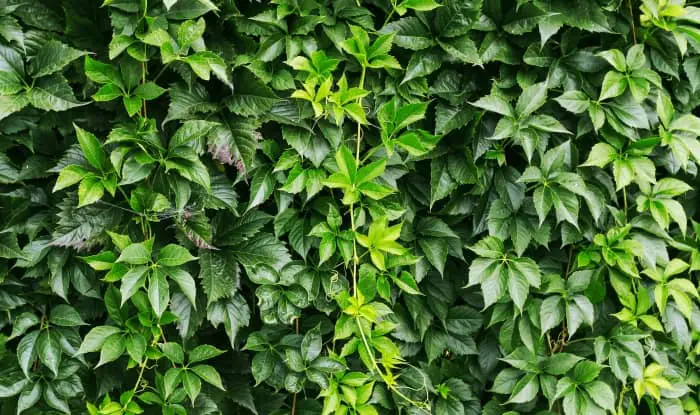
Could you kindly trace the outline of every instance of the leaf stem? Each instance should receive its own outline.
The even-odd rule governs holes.
[[[568,278],[571,265],[572,258],[573,254],[573,245],[571,245],[569,251],[568,257],[567,264],[564,277],[566,279]]]
[[[389,22],[391,18],[392,17],[393,17],[395,10],[392,3],[392,9],[388,15],[387,16],[382,26],[382,28],[386,26]]]
[[[153,82],[155,83],[170,65],[170,61],[169,63],[165,64],[161,69],[156,75],[153,79],[152,83]]]

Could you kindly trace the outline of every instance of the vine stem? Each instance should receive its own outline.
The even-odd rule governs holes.
[[[350,204],[351,227],[353,234],[353,266],[352,270],[353,288],[353,295],[356,299],[358,297],[357,282],[357,267],[359,260],[357,253],[357,242],[354,236],[356,229],[354,209],[354,202]],[[362,132],[361,125],[358,121],[357,127],[356,144],[356,149],[355,154],[356,164],[360,164],[360,152]],[[363,64],[359,84],[359,88],[363,90],[366,72],[366,68]],[[362,96],[358,100],[358,104],[362,105]]]
[[[617,407],[618,413],[623,413],[622,408],[624,400],[625,393],[627,392],[628,388],[627,389],[627,384],[623,384],[618,401]]]
[[[292,406],[291,411],[291,415],[295,415],[296,413],[297,398],[297,394],[296,391],[293,395]],[[295,331],[298,336],[299,333],[299,318],[298,316],[295,320]]]
[[[141,62],[142,74],[142,84],[146,84],[146,73],[147,71],[145,62]],[[144,118],[147,118],[147,102],[144,98],[143,103],[142,110],[142,114]],[[144,53],[146,53],[146,49],[147,49],[146,45],[144,43]]]
[[[626,188],[627,187],[623,188],[623,200],[625,224],[627,223],[627,212],[628,208],[627,195]]]
[[[356,321],[363,345],[373,366],[372,370],[376,370],[378,374],[389,390],[393,391],[396,395],[408,402],[416,406],[424,406],[423,404],[414,401],[395,387],[392,382],[387,380],[389,376],[384,374],[376,360],[371,347],[364,332],[359,316],[355,316]],[[353,236],[353,257],[352,272],[353,294],[354,298],[358,298],[357,277],[357,271],[359,259],[357,252],[357,241]],[[356,140],[355,159],[358,167],[361,161],[360,153],[362,134],[362,126],[358,122],[357,127]],[[354,201],[349,207],[351,219],[351,228],[354,236],[356,228],[354,209]],[[363,90],[366,74],[366,66],[362,65],[361,74],[358,87]],[[359,97],[357,102],[362,106],[362,97]],[[366,161],[363,158],[362,162]]]
[[[373,355],[373,353],[362,328],[360,318],[357,316],[355,316],[356,321],[364,346],[367,351],[368,355],[371,360],[374,367],[388,388],[395,393],[400,397],[406,401],[414,405],[418,406],[422,406],[422,403],[416,402],[404,394],[397,388],[391,383],[387,381],[385,376]]]
[[[356,150],[356,162],[359,163],[360,161],[360,152],[361,136],[362,132],[361,125],[358,121],[357,127]],[[362,67],[360,80],[359,83],[359,88],[364,90],[364,84],[366,72],[366,67],[363,65]],[[358,97],[358,104],[362,105],[362,97]]]
[[[146,368],[148,359],[145,359],[140,365],[140,369],[137,380],[132,391],[132,393],[128,400],[124,406],[125,407],[132,401],[143,378],[143,376],[145,369]]]
[[[631,0],[627,0],[627,4],[629,9],[631,26],[633,38],[633,41],[636,46],[637,43],[636,31],[635,24],[635,19],[632,6]]]

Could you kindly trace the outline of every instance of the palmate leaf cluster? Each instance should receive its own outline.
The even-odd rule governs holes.
[[[490,414],[700,414],[700,293],[700,218],[697,214],[700,154],[700,4],[687,0],[0,0],[0,410],[0,414],[180,415],[187,414]]]

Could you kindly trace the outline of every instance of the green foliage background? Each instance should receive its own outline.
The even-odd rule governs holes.
[[[0,0],[0,414],[442,414],[700,414],[698,393],[700,225],[697,220],[700,117],[700,8],[681,0],[107,0]]]

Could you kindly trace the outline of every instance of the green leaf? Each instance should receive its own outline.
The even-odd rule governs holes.
[[[120,332],[120,328],[113,326],[96,326],[90,330],[84,338],[77,353],[78,354],[82,354],[99,351],[102,347],[106,339],[111,336]]]
[[[494,112],[501,115],[513,118],[515,117],[515,111],[510,103],[500,96],[496,95],[488,95],[481,98],[472,104],[477,107],[489,111]]]
[[[191,367],[190,366],[190,370],[195,373],[203,380],[208,383],[222,390],[225,390],[222,383],[221,378],[218,372],[212,366],[206,365],[196,365]]]
[[[563,375],[569,372],[577,363],[583,359],[583,358],[574,354],[568,353],[556,353],[549,357],[545,362],[543,368],[546,372],[555,375]]]
[[[30,368],[37,358],[37,340],[40,334],[40,330],[35,330],[23,336],[17,345],[16,354],[19,365],[27,379],[29,379]]]
[[[70,165],[63,168],[59,174],[53,189],[54,192],[64,189],[73,185],[81,181],[84,177],[88,175],[88,171],[82,167],[74,165]]]
[[[209,96],[207,90],[201,85],[196,83],[191,87],[187,87],[180,84],[174,84],[169,88],[168,93],[171,99],[167,115],[163,122],[163,124],[173,120],[182,119],[189,119],[195,116],[199,113],[207,113],[214,112],[218,107],[209,101]]]
[[[113,37],[108,46],[109,50],[109,59],[112,60],[119,56],[119,55],[136,41],[135,39],[129,36],[125,35],[118,35]]]
[[[95,168],[100,170],[107,167],[107,157],[102,147],[102,143],[92,134],[73,124],[77,137],[79,143],[82,151],[89,163]]]
[[[382,28],[380,33],[384,34],[389,33],[394,33],[393,43],[402,48],[413,50],[419,50],[427,48],[431,46],[435,43],[427,27],[416,17],[411,16],[396,20],[391,22]]]
[[[73,91],[65,78],[57,74],[44,77],[37,80],[32,88],[27,91],[27,97],[30,104],[36,108],[46,111],[64,111],[84,105],[76,100]]]
[[[518,115],[522,117],[528,116],[541,107],[546,102],[547,82],[542,82],[540,83],[534,84],[524,89],[516,104],[515,110]]]
[[[148,271],[148,267],[144,266],[139,266],[132,268],[122,277],[120,290],[121,296],[121,306],[136,293],[141,288],[145,286],[146,279]]]
[[[58,335],[54,334],[53,330],[43,330],[39,335],[36,342],[36,346],[37,354],[41,362],[50,369],[54,376],[58,375],[59,366],[61,362],[61,357],[62,353]]]
[[[104,186],[102,182],[99,178],[92,176],[93,177],[88,177],[82,180],[79,186],[78,193],[78,198],[79,200],[78,207],[82,207],[96,202],[102,198],[104,194]]]
[[[22,56],[16,51],[8,46],[0,45],[0,95],[10,95],[19,92],[22,88],[22,82],[24,75],[24,65]]]
[[[65,327],[71,327],[84,325],[86,324],[82,319],[79,313],[73,307],[64,304],[60,304],[52,308],[49,316],[49,320],[52,324]]]
[[[270,234],[265,233],[261,233],[246,241],[231,247],[229,251],[242,265],[249,267],[260,264],[264,264],[275,267],[280,267],[288,263],[291,259],[285,245]]]
[[[160,347],[163,353],[172,363],[177,364],[184,364],[184,352],[182,348],[178,343],[171,342],[167,342],[160,345]]]
[[[607,165],[615,160],[617,156],[617,150],[609,144],[603,143],[598,143],[593,146],[590,152],[588,158],[582,166],[595,166],[603,168]]]
[[[260,384],[271,376],[275,365],[276,360],[274,356],[272,351],[265,351],[255,354],[251,366],[253,376],[256,382],[256,384]]]
[[[182,373],[183,385],[184,389],[193,404],[194,404],[195,400],[200,393],[201,389],[201,383],[200,378],[195,374],[187,371]]]
[[[12,339],[24,334],[28,329],[40,323],[40,319],[35,314],[28,312],[24,312],[15,318],[14,321],[11,336],[7,339]]]
[[[170,244],[160,249],[158,256],[157,264],[168,267],[176,267],[197,259],[196,257],[192,256],[188,250],[180,245]]]
[[[419,11],[429,11],[441,6],[433,0],[402,0],[396,8],[399,14],[402,15],[406,13],[406,9],[411,9]]]
[[[482,62],[475,43],[467,34],[463,36],[447,39],[438,39],[437,41],[440,47],[454,58],[462,62],[476,65],[480,65]]]
[[[226,102],[227,107],[232,113],[243,116],[260,116],[269,111],[278,99],[275,93],[250,72],[245,69],[236,73],[234,79],[235,90],[233,94]]]
[[[196,284],[192,276],[186,271],[178,268],[168,269],[167,273],[178,285],[181,290],[192,306],[196,309]]]
[[[139,334],[128,336],[125,342],[125,347],[127,352],[132,359],[137,362],[142,362],[147,346],[145,337]]]
[[[188,353],[188,359],[190,364],[199,362],[211,359],[221,355],[225,353],[226,351],[217,348],[213,346],[204,344],[196,347]]]
[[[44,395],[43,393],[44,400],[49,406],[63,413],[67,414],[71,414],[70,408],[68,404],[65,400],[60,398],[56,392],[51,384],[47,384],[44,390]]]
[[[397,278],[393,278],[394,283],[403,291],[409,294],[414,295],[422,295],[419,288],[417,283],[412,275],[408,272],[402,271]]]
[[[577,364],[574,368],[573,379],[580,384],[588,383],[594,381],[598,376],[601,370],[601,366],[594,362],[583,360]]]
[[[564,315],[564,308],[561,297],[555,295],[549,297],[543,301],[540,311],[541,329],[541,333],[543,334],[555,327],[563,321]]]
[[[35,57],[31,60],[28,71],[32,77],[37,78],[52,74],[59,71],[71,62],[86,54],[86,52],[75,49],[56,40],[49,40],[38,50]]]
[[[206,28],[205,19],[201,18],[196,21],[192,20],[185,21],[178,29],[177,38],[177,42],[180,48],[187,48],[204,34]],[[170,9],[171,5],[165,5]]]
[[[168,282],[165,275],[162,271],[156,270],[150,274],[148,289],[148,297],[153,310],[158,318],[162,316],[166,309],[170,300],[170,291]]]
[[[642,68],[646,62],[646,58],[644,52],[644,45],[639,44],[633,46],[628,50],[625,58],[626,64],[628,69],[632,71]]]
[[[132,117],[138,113],[141,109],[143,105],[143,99],[137,96],[126,96],[126,94],[123,98],[123,103],[128,115]]]
[[[18,112],[28,105],[29,105],[29,100],[27,94],[21,93],[17,95],[6,96],[0,95],[0,121],[7,117],[16,112]]]
[[[614,412],[615,396],[611,388],[605,383],[601,381],[594,381],[584,385],[584,389],[588,395],[590,399],[594,401],[598,406],[608,411]]]
[[[425,237],[418,239],[418,243],[423,253],[430,263],[432,265],[443,275],[448,253],[448,243],[446,239]]]
[[[152,100],[157,98],[167,91],[153,82],[147,82],[138,86],[133,92],[135,96],[140,98],[144,100]]]
[[[230,252],[217,252],[209,250],[202,250],[199,254],[199,258],[200,272],[199,277],[202,281],[203,288],[207,296],[207,302],[210,304],[220,299],[231,296],[239,282],[239,268],[234,258]]]
[[[527,374],[516,383],[508,401],[510,403],[525,403],[534,399],[537,395],[539,391],[539,383],[537,375],[533,373],[534,374]]]
[[[111,101],[122,96],[124,94],[116,84],[110,83],[105,85],[103,85],[92,97],[94,101],[101,102]]]
[[[619,72],[625,72],[627,69],[627,65],[625,56],[620,50],[616,49],[609,50],[598,53],[598,56],[603,58]],[[632,50],[629,51],[628,54],[632,52]]]
[[[100,352],[100,358],[98,363],[96,367],[112,362],[119,358],[125,350],[125,343],[123,335],[119,334],[113,334],[105,339]]]
[[[613,71],[609,71],[604,77],[600,95],[599,100],[600,101],[616,97],[622,94],[626,89],[628,84],[627,82],[627,78],[621,73]]]
[[[301,344],[301,353],[303,358],[306,362],[310,362],[315,360],[320,354],[322,346],[322,341],[321,334],[319,326],[317,326],[307,332],[304,337]]]
[[[588,109],[590,100],[586,94],[580,91],[576,90],[572,90],[566,92],[555,99],[560,105],[568,111],[577,114],[585,112]]]
[[[536,115],[529,118],[528,123],[529,126],[541,131],[552,133],[570,134],[572,133],[565,128],[558,120],[551,116],[547,115]]]
[[[111,83],[119,86],[123,86],[122,78],[118,68],[112,65],[103,63],[88,56],[85,56],[84,68],[86,76],[91,80],[99,84],[107,84]]]
[[[208,146],[210,152],[214,158],[225,164],[233,164],[240,163],[242,172],[246,173],[253,163],[253,157],[258,147],[258,141],[255,130],[258,126],[249,120],[230,115],[221,117],[219,126],[215,127],[209,135]]]
[[[246,210],[248,211],[266,201],[272,193],[274,189],[274,184],[272,175],[270,170],[266,169],[256,171],[251,182],[251,196]]]
[[[128,264],[139,265],[145,264],[151,261],[151,255],[153,240],[149,240],[143,242],[133,243],[123,249],[116,262],[123,262]]]
[[[411,58],[407,66],[405,75],[401,83],[404,84],[412,80],[429,75],[439,69],[442,64],[442,60],[439,54],[437,54],[433,49],[427,49],[415,53]]]
[[[17,415],[35,406],[41,397],[42,391],[42,387],[40,382],[35,382],[31,387],[27,387],[23,390],[19,396],[17,403]]]
[[[449,0],[441,2],[442,6],[435,11],[435,19],[433,23],[438,32],[440,37],[450,38],[466,34],[477,21],[479,17],[483,3],[482,1],[468,1]]]

